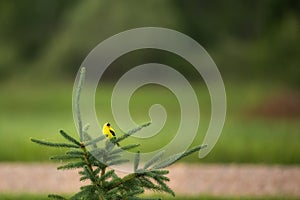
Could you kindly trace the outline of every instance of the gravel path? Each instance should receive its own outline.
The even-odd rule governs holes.
[[[178,194],[187,194],[191,195],[202,194],[237,196],[252,195],[250,196],[281,195],[286,195],[300,197],[300,166],[276,166],[254,165],[223,165],[205,164],[199,165],[193,164],[189,165],[185,164],[178,164],[169,168],[170,172],[169,177],[171,181],[168,185]],[[14,163],[0,163],[0,192],[10,193],[71,193],[77,191],[82,184],[78,180],[77,171],[56,171],[57,164],[42,164],[38,163],[34,164]]]

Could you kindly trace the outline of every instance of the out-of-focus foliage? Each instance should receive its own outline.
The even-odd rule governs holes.
[[[97,1],[92,0],[88,1],[82,1],[68,14],[62,22],[62,27],[60,31],[45,50],[44,53],[36,64],[37,67],[44,66],[44,70],[40,68],[44,73],[46,68],[47,73],[55,72],[53,73],[61,72],[64,74],[77,71],[81,63],[85,57],[98,43],[111,36],[125,30],[138,27],[149,26],[161,26],[171,28],[178,29],[182,23],[176,12],[176,7],[169,1],[162,1],[158,0],[150,1],[132,1],[128,2],[124,1]],[[144,60],[141,56],[138,60]]]
[[[64,78],[72,78],[84,58],[92,48],[105,39],[117,33],[131,28],[147,26],[159,26],[174,29],[190,35],[206,48],[215,61],[225,78],[241,80],[262,79],[279,81],[299,86],[300,63],[299,59],[300,51],[300,0],[252,0],[240,1],[236,0],[224,1],[213,0],[209,1],[173,1],[169,0],[163,1],[156,0],[152,1],[98,1],[94,0],[78,1],[62,1],[30,0],[25,2],[19,1],[0,1],[0,80],[18,75],[33,77],[39,76],[52,78],[59,73]],[[133,54],[116,61],[115,65],[133,66],[149,61],[163,62],[167,64],[176,64],[185,67],[186,72],[192,74],[191,66],[184,62],[179,61],[173,56],[152,51]]]
[[[212,55],[223,75],[231,75],[230,77],[236,79],[255,79],[278,80],[280,81],[299,84],[300,64],[298,57],[300,54],[300,1],[294,0],[262,0],[252,0],[240,1],[236,0],[224,1],[211,0],[213,1],[179,1],[179,4],[186,22],[185,24],[188,33],[208,49]]]
[[[0,80],[6,79],[16,74],[20,74],[27,70],[29,70],[33,62],[40,57],[42,48],[43,49],[48,45],[48,41],[58,33],[60,28],[60,22],[64,17],[65,13],[72,9],[73,5],[76,1],[72,1],[68,0],[64,1],[55,0],[51,1],[43,0],[14,1],[3,0],[5,1],[0,1],[0,66]]]

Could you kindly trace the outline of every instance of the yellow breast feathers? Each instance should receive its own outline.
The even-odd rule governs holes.
[[[103,127],[103,130],[102,131],[104,135],[110,139],[116,136],[115,133],[114,129],[110,126],[110,123],[105,123]]]

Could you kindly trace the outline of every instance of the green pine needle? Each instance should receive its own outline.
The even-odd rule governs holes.
[[[69,150],[71,151],[67,151],[66,154],[70,155],[79,156],[83,156],[86,154],[84,152],[80,150],[81,151],[77,150]]]
[[[87,123],[83,128],[83,132],[87,132],[90,127],[90,124]]]
[[[87,165],[86,164],[84,161],[79,161],[81,162],[74,162],[66,164],[66,165],[60,166],[56,169],[60,170],[73,169],[79,168],[82,168]]]
[[[94,145],[98,142],[99,142],[105,139],[106,138],[103,134],[102,136],[97,137],[93,139],[91,139],[91,140],[84,143],[85,146]]]
[[[74,138],[72,137],[62,130],[60,130],[60,134],[69,141],[79,146],[81,146],[81,143]]]
[[[96,178],[90,168],[85,165],[83,167],[85,174],[92,182],[96,182]]]
[[[108,166],[117,165],[119,165],[130,161],[127,159],[120,159],[118,160],[114,160],[110,162],[107,163]]]
[[[175,194],[173,190],[168,187],[164,181],[166,181],[161,177],[163,176],[153,176],[153,178],[159,185],[163,191],[172,195],[173,196],[175,196]]]
[[[31,137],[31,141],[38,144],[51,147],[56,147],[71,148],[79,148],[79,146],[77,145],[65,143],[56,143],[45,141],[40,140],[32,138]]]
[[[83,159],[83,155],[65,154],[67,155],[58,155],[50,157],[51,160],[64,160],[79,159]]]
[[[139,131],[143,128],[144,128],[150,125],[151,123],[152,122],[148,122],[144,124],[133,129],[129,131],[125,134],[118,138],[117,138],[115,142],[119,142],[134,134]]]
[[[143,169],[147,169],[148,168],[155,163],[161,159],[164,154],[165,151],[161,151],[159,152],[155,155],[154,155],[152,159],[151,159],[145,164]]]
[[[108,171],[103,175],[100,177],[100,181],[105,181],[105,180],[110,178],[114,176],[115,175],[115,171],[114,170],[110,170]]]
[[[139,144],[129,144],[131,145],[122,146],[120,150],[125,150],[123,151],[128,150],[129,150],[137,147],[141,145]],[[114,152],[117,151],[116,149]],[[112,151],[112,153],[113,153],[113,152]]]
[[[79,103],[80,102],[80,98],[81,92],[85,78],[86,71],[85,67],[82,67],[80,70],[80,74],[78,84],[76,87],[75,94],[75,102],[73,102],[75,105],[75,110],[77,118],[78,128],[80,137],[80,141],[83,141],[84,137],[83,136],[83,131],[81,115]]]
[[[139,150],[136,154],[134,162],[134,172],[136,172],[138,168],[140,159],[140,152]]]
[[[161,169],[169,166],[173,164],[179,160],[187,156],[200,150],[201,149],[205,148],[208,145],[199,145],[201,146],[197,146],[185,152],[179,153],[171,156],[165,160],[157,164],[152,168],[156,169]]]

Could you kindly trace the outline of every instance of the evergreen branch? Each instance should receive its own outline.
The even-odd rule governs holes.
[[[170,180],[168,177],[164,176],[159,176],[159,177],[162,181],[169,182]]]
[[[93,183],[96,185],[97,185],[97,182],[95,177],[93,171],[91,171],[89,167],[87,165],[83,166],[83,167],[85,174],[91,181]]]
[[[100,198],[95,195],[96,188],[95,185],[89,185],[85,186],[82,186],[80,189],[81,191],[72,196],[70,199],[71,200],[88,199],[98,199]]]
[[[101,177],[103,177],[105,175],[106,171],[106,167],[105,167],[100,170],[101,172]],[[102,185],[104,184],[104,179],[101,181]]]
[[[85,67],[82,67],[80,71],[80,74],[78,84],[76,87],[75,100],[74,105],[75,103],[75,110],[77,118],[78,128],[79,129],[80,141],[83,141],[83,131],[81,115],[80,111],[80,107],[79,105],[81,92],[85,78],[85,75],[86,71]]]
[[[143,187],[154,191],[161,191],[162,189],[162,188],[156,185],[150,180],[147,178],[143,176],[142,176],[139,178],[141,182]]]
[[[97,148],[98,149],[94,149],[90,151],[91,154],[98,158],[100,157],[104,157],[102,156],[107,152],[103,149]]]
[[[70,198],[70,200],[75,200],[84,199],[88,199],[84,197],[88,197],[88,192],[87,191],[89,190],[85,190],[80,188],[81,190],[81,191],[77,193]]]
[[[175,196],[175,192],[160,179],[155,179],[160,186],[164,192],[171,194],[174,198]]]
[[[32,138],[31,137],[31,141],[38,144],[51,147],[56,147],[71,148],[79,148],[79,146],[73,144],[63,143],[56,143],[45,141],[39,140]]]
[[[115,154],[113,155],[108,155],[106,160],[105,158],[105,161],[112,161],[117,159],[121,157],[123,157],[119,154]]]
[[[120,159],[118,160],[114,160],[110,162],[107,163],[108,166],[115,165],[119,165],[125,163],[129,161],[128,159]]]
[[[169,179],[163,176],[155,174],[156,175],[150,177],[153,178],[161,188],[164,192],[171,194],[173,196],[175,196],[175,194],[173,190],[166,185],[165,181],[169,181]]]
[[[105,138],[105,137],[103,134],[102,136],[96,137],[96,138],[84,143],[85,146],[94,145],[98,142],[104,140]]]
[[[76,140],[76,139],[72,137],[62,130],[60,130],[60,134],[66,139],[71,142],[79,146],[79,147],[83,145],[82,144]]]
[[[93,142],[90,141],[94,139],[89,135],[85,129],[86,125],[84,128],[83,135],[84,133],[84,145],[87,146],[92,145],[93,149],[96,149],[97,148],[97,144],[95,144],[99,141]]]
[[[143,169],[147,169],[148,168],[155,163],[160,160],[162,156],[163,156],[165,151],[161,151],[159,152],[155,155],[154,155],[152,159],[151,159],[145,164]]]
[[[98,195],[94,197],[92,197],[89,195],[87,199],[95,199],[104,200],[106,199],[104,196],[103,192],[100,187],[99,182],[97,182],[97,174],[101,171],[101,175],[104,175],[105,173],[105,171],[106,165],[105,165],[99,161],[100,162],[94,162],[95,165],[100,167],[96,170],[98,173],[95,173],[95,171],[93,169],[91,161],[93,157],[87,151],[85,146],[82,146],[81,149],[84,153],[84,160],[86,164],[88,170],[92,175],[90,176],[89,174],[89,177],[93,184],[96,188],[98,192]],[[87,194],[95,194],[94,192],[89,191],[89,193],[87,191]],[[75,195],[74,199],[78,199]]]
[[[96,159],[93,163],[93,166],[98,167],[101,169],[105,169],[107,166],[107,165],[100,161]]]
[[[86,173],[85,170],[81,171],[80,171],[77,173],[81,175],[80,180],[81,181],[83,181],[89,179],[89,177]]]
[[[85,147],[86,146],[82,146],[81,149],[83,151],[84,155],[84,161],[86,165],[93,174],[93,168],[91,162],[91,156]]]
[[[109,191],[121,185],[127,183],[125,182],[129,182],[134,179],[140,176],[140,174],[136,173],[133,173],[129,174],[125,176],[121,179],[120,178],[116,181],[113,182],[115,183],[111,183],[108,189],[108,191]]]
[[[140,159],[140,152],[139,150],[136,154],[134,162],[134,172],[136,172],[137,171]]]
[[[88,134],[87,129],[89,128],[89,124],[88,124],[83,128],[84,130],[83,130],[83,134],[84,134],[84,141],[92,140],[92,137]],[[86,131],[85,128],[86,128]],[[88,125],[88,126],[87,126]],[[87,127],[87,128],[86,127]]]
[[[81,176],[79,180],[81,181],[85,181],[85,180],[89,179],[89,177],[85,175],[84,175],[82,176]]]
[[[83,132],[87,132],[90,126],[90,124],[88,122],[83,128]]]
[[[151,172],[159,175],[165,175],[169,173],[169,171],[168,170],[164,170],[158,169],[160,170],[156,169],[151,169],[150,173]]]
[[[114,150],[110,152],[110,155],[121,153],[123,151],[132,149],[137,147],[141,145],[139,144],[132,144],[124,146],[123,146],[120,148]]]
[[[107,192],[107,195],[114,195],[119,192],[119,188],[113,188],[115,189],[111,189],[111,190]]]
[[[61,170],[72,169],[79,168],[83,168],[86,164],[85,162],[81,161],[79,162],[75,162],[69,163],[65,165],[60,166],[56,169]]]
[[[117,165],[129,161],[126,159],[122,159],[122,152],[139,146],[139,144],[134,144],[123,146],[120,148],[114,148],[117,143],[127,138],[141,129],[150,125],[150,122],[133,129],[119,138],[114,138],[110,140],[107,140],[104,147],[97,147],[97,143],[105,138],[105,136],[100,136],[93,139],[87,132],[87,126],[82,129],[82,125],[78,103],[80,98],[80,92],[82,85],[81,80],[79,80],[79,84],[75,102],[77,107],[78,123],[81,124],[79,129],[82,133],[80,135],[80,142],[63,131],[59,132],[65,139],[72,143],[56,143],[39,140],[31,138],[31,141],[41,145],[56,147],[64,147],[70,149],[63,155],[57,155],[50,158],[54,160],[70,160],[72,161],[62,166],[59,166],[58,169],[67,169],[82,168],[79,172],[81,181],[89,179],[92,182],[88,185],[81,187],[79,192],[74,195],[70,198],[75,200],[80,199],[85,200],[89,199],[106,200],[120,199],[135,200],[146,200],[147,198],[138,198],[137,195],[144,193],[145,189],[164,192],[175,196],[175,194],[169,186],[166,183],[171,180],[165,176],[170,172],[167,170],[162,170],[162,168],[166,167],[183,158],[207,146],[205,145],[199,146],[178,154],[176,154],[162,161],[161,160],[165,151],[161,151],[154,155],[150,160],[146,162],[143,168],[139,169],[140,159],[140,151],[136,153],[133,165],[134,173],[129,174],[120,179],[114,170],[108,170],[106,169],[112,165]],[[50,193],[49,198],[62,200],[64,197]],[[86,147],[92,145],[92,151],[88,151]],[[83,133],[86,140],[83,143]],[[149,200],[154,200],[154,198],[148,198]],[[80,78],[82,79],[83,73]]]
[[[75,155],[80,156],[84,156],[85,155],[83,151],[75,150],[70,150],[72,151],[67,151],[66,154],[68,155],[72,155],[77,156]]]
[[[110,152],[114,147],[116,143],[115,140],[115,138],[111,138],[111,139],[106,141],[105,150],[108,152]]]
[[[132,185],[134,184],[130,184],[134,180],[139,180],[142,188],[143,187],[144,187],[148,189],[159,191],[165,191],[163,190],[167,188],[164,188],[157,186],[150,181],[150,180],[145,177],[148,176],[152,178],[152,177],[156,175],[150,171],[145,172],[143,171],[139,173],[132,173],[127,175],[121,179],[120,179],[113,184],[112,183],[108,189],[108,191],[109,191],[115,188],[117,188],[121,185],[125,185],[127,184]],[[159,171],[159,172],[164,173],[169,172],[166,170],[154,170],[154,172]]]
[[[181,159],[187,156],[188,156],[193,153],[197,152],[202,149],[207,147],[207,144],[203,144],[205,145],[202,145],[194,147],[191,149],[183,153],[181,157],[179,158]]]
[[[90,179],[89,178],[88,176],[81,176],[79,180],[81,182],[83,182]]]
[[[99,166],[98,168],[94,170],[94,173],[93,171],[94,176],[97,176],[101,170],[101,168]]]
[[[180,158],[183,154],[183,152],[179,153],[173,155],[169,157],[163,161],[153,166],[153,169],[161,169],[167,167],[171,165],[180,159]]]
[[[67,155],[58,155],[50,157],[51,160],[65,160],[78,159],[82,159],[83,157],[83,155],[65,154]]]
[[[144,189],[142,188],[138,188],[138,189],[131,191],[126,194],[127,197],[133,196],[144,193]]]
[[[107,172],[101,176],[99,180],[102,182],[109,178],[111,178],[114,174],[115,176],[115,171],[113,170],[111,170]]]
[[[139,144],[132,144],[128,145],[121,147],[122,150],[129,150],[137,147],[141,145]]]
[[[179,153],[171,156],[165,160],[157,164],[152,168],[156,169],[159,169],[167,167],[173,164],[177,161],[187,156],[200,150],[201,149],[205,148],[208,145],[199,145],[201,146],[197,146],[191,149],[186,151],[186,152]]]
[[[146,123],[133,129],[129,131],[125,134],[118,138],[117,138],[115,142],[119,142],[123,140],[137,132],[143,128],[148,126],[152,123],[151,122],[147,122],[149,123]]]

